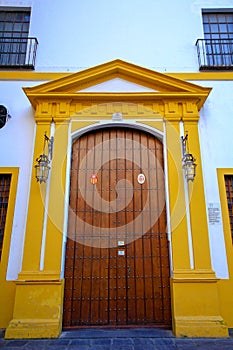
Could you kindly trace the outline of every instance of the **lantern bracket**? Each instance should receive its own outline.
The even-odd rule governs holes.
[[[45,131],[44,138],[44,143],[43,152],[37,159],[36,157],[37,164],[35,165],[36,175],[37,182],[42,183],[47,181],[50,169],[50,163],[52,159],[53,147],[54,137],[49,138],[46,134],[46,132]]]
[[[196,168],[197,164],[195,163],[196,159],[193,157],[192,153],[189,152],[188,141],[188,133],[186,133],[186,135],[181,137],[182,149],[182,160],[184,173],[187,180],[188,181],[194,181],[194,178],[196,174]]]

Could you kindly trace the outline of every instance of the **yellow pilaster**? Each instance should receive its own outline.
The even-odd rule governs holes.
[[[22,274],[29,274],[27,275],[35,274],[36,271],[39,272],[42,236],[44,216],[44,205],[46,193],[46,184],[42,183],[41,185],[36,181],[34,168],[33,170],[32,168],[31,186],[29,203],[28,210],[28,216],[25,239],[23,261],[22,270]],[[44,122],[42,123],[38,123],[36,129],[36,134],[34,152],[34,161],[43,151],[44,134],[46,130],[48,134],[50,130],[50,122]],[[31,279],[34,277],[28,277]]]
[[[197,173],[193,183],[188,182],[187,190],[187,194],[189,210],[185,215],[189,215],[191,236],[189,247],[189,253],[192,249],[193,259],[193,267],[187,267],[186,261],[178,265],[176,262],[176,256],[181,254],[182,250],[187,248],[187,244],[183,244],[181,239],[176,240],[174,233],[172,231],[174,268],[173,275],[171,279],[171,286],[173,325],[173,330],[176,336],[200,337],[224,337],[228,336],[228,330],[220,312],[220,302],[217,285],[218,282],[212,269],[211,263],[207,221],[203,180],[201,163],[201,159],[198,130],[198,115],[195,113],[187,118],[183,115],[185,121],[184,125],[184,129],[188,134],[189,152],[193,154],[198,165],[197,169]],[[173,181],[169,183],[171,193],[177,190],[172,188],[176,185]]]
[[[168,172],[169,194],[170,207],[171,227],[172,255],[173,270],[186,270],[190,269],[190,260],[187,229],[185,196],[184,191],[182,172],[182,157],[180,143],[180,137],[179,122],[176,118],[175,120],[170,120],[166,122],[167,156],[168,154]]]
[[[188,122],[184,124],[184,130],[189,134],[188,138],[189,150],[194,156],[196,160],[197,166],[196,174],[194,182],[189,181],[188,186],[189,197],[190,207],[190,215],[192,235],[192,240],[194,255],[194,264],[195,270],[201,270],[208,273],[213,273],[211,265],[210,251],[209,242],[207,222],[206,211],[206,205],[204,191],[203,177],[202,173],[202,169],[198,130],[197,122]]]

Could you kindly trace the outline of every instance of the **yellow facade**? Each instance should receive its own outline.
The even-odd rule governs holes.
[[[228,335],[228,328],[233,326],[233,316],[230,312],[233,306],[231,295],[232,285],[231,280],[218,280],[211,266],[209,243],[198,131],[199,112],[211,90],[184,81],[121,61],[117,60],[78,73],[65,76],[54,81],[24,90],[35,110],[35,119],[37,124],[34,155],[35,160],[41,152],[41,142],[44,132],[50,133],[51,124],[55,124],[53,157],[50,180],[45,184],[40,185],[32,175],[22,270],[16,282],[11,284],[12,303],[8,310],[13,309],[12,318],[6,330],[6,338],[29,338],[58,337],[62,327],[63,293],[63,281],[61,277],[62,255],[68,208],[67,196],[69,177],[69,154],[73,137],[88,130],[99,128],[103,125],[113,125],[112,116],[113,112],[122,112],[124,125],[133,128],[141,128],[162,136],[167,156],[165,167],[168,187],[172,266],[171,283],[173,330],[176,336],[185,336],[224,337]],[[180,122],[189,136],[189,148],[195,156],[198,167],[195,181],[188,185],[189,215],[187,215],[185,191],[185,182],[182,169],[182,153],[180,137]],[[117,77],[155,90],[139,93],[113,93],[79,92],[83,89]],[[1,319],[2,325],[7,326],[7,319]],[[191,233],[186,221],[190,219]],[[42,241],[44,244],[43,255],[41,251]],[[230,250],[229,241],[226,248]],[[228,256],[232,255],[232,248]]]

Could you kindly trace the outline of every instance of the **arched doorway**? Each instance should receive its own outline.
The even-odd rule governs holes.
[[[156,137],[143,131],[118,127],[101,129],[97,131],[84,134],[73,143],[71,173],[69,222],[65,264],[65,285],[63,327],[73,327],[83,325],[162,325],[167,326],[171,325],[169,251],[166,227],[166,214],[163,163],[163,145]]]

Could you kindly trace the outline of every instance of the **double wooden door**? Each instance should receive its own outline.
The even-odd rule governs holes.
[[[164,187],[163,160],[163,147],[160,141],[151,135],[140,131],[120,128],[113,128],[86,134],[73,143],[71,174],[69,221],[65,263],[65,287],[63,327],[73,327],[83,325],[162,325],[169,326],[171,317],[170,304],[169,271],[169,250],[166,229],[166,217]]]

